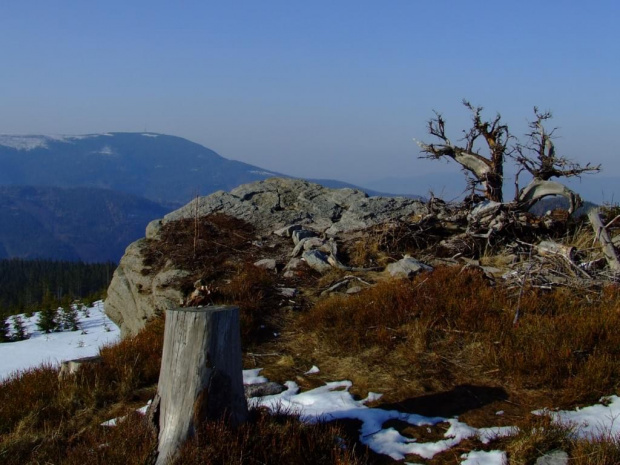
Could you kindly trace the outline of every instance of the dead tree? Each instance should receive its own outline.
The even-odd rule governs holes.
[[[450,157],[472,174],[476,183],[483,185],[485,198],[493,201],[502,202],[503,198],[502,190],[503,186],[504,163],[508,150],[508,143],[511,138],[507,125],[501,123],[501,115],[497,114],[492,121],[483,121],[481,115],[483,107],[475,107],[464,99],[463,104],[472,112],[472,126],[468,131],[464,131],[464,145],[454,145],[445,132],[445,121],[440,113],[435,112],[435,117],[428,121],[428,133],[442,141],[436,144],[427,144],[420,141],[416,141],[425,154],[423,158],[439,159],[443,157]],[[475,147],[476,142],[482,137],[489,153],[488,157],[482,156]]]
[[[239,315],[238,307],[219,306],[215,307],[193,307],[172,309],[166,312],[163,353],[157,394],[150,408],[148,416],[158,430],[158,448],[157,465],[170,464],[183,443],[194,434],[198,425],[203,421],[224,419],[235,425],[245,421],[247,414],[247,405],[243,389]]]
[[[487,199],[501,203],[503,199],[502,193],[505,157],[512,157],[519,167],[515,182],[516,188],[515,201],[509,208],[516,210],[527,210],[542,198],[551,195],[561,195],[569,201],[571,214],[581,203],[580,197],[562,184],[551,180],[551,178],[570,177],[600,171],[600,165],[594,166],[589,163],[584,166],[557,155],[552,139],[555,129],[547,131],[543,125],[552,116],[550,112],[541,112],[534,107],[535,119],[530,125],[526,144],[520,144],[510,133],[507,125],[502,124],[500,115],[489,121],[483,121],[481,114],[483,108],[474,106],[464,99],[463,104],[472,112],[472,127],[464,132],[463,145],[454,145],[446,134],[445,121],[439,112],[428,123],[428,133],[438,139],[440,143],[432,144],[416,141],[424,153],[423,158],[439,159],[443,157],[452,158],[474,176],[473,183],[484,185],[484,194]],[[525,170],[532,176],[531,182],[521,190],[518,184],[518,175]],[[474,144],[481,138],[488,151],[487,157],[480,154]],[[512,140],[517,143],[509,145]]]
[[[554,178],[579,176],[585,173],[595,173],[600,171],[600,165],[593,166],[589,162],[584,166],[556,154],[555,146],[552,139],[556,128],[547,131],[543,124],[553,116],[550,112],[541,112],[534,106],[535,120],[529,123],[530,131],[526,136],[528,141],[524,144],[517,143],[513,152],[513,156],[520,169],[517,174],[515,183],[517,187],[516,201],[526,209],[542,198],[549,195],[560,195],[566,197],[570,204],[569,212],[574,211],[581,202],[578,196],[562,184],[550,180]],[[518,183],[519,174],[524,170],[530,173],[533,179],[525,188],[519,190]]]

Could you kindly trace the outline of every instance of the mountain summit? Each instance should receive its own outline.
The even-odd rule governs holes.
[[[110,189],[140,196],[170,207],[178,207],[197,195],[203,195],[219,190],[230,190],[238,185],[279,175],[255,166],[224,158],[208,148],[180,137],[151,133],[107,133],[72,136],[12,135],[0,135],[0,185],[19,185],[69,187],[94,187]]]

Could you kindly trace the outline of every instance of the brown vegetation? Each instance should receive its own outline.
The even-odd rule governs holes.
[[[620,323],[620,292],[616,286],[610,286],[598,292],[586,292],[563,288],[548,291],[532,288],[525,289],[519,302],[521,317],[517,325],[512,325],[520,292],[491,284],[481,271],[456,267],[446,267],[419,276],[412,282],[407,280],[383,282],[355,296],[334,296],[320,302],[298,320],[299,336],[293,345],[305,346],[316,362],[333,360],[336,377],[359,378],[361,373],[391,381],[391,392],[387,395],[394,400],[401,396],[419,395],[429,390],[448,389],[459,383],[490,383],[512,389],[545,389],[555,402],[587,402],[614,391],[620,380],[620,368],[614,360],[620,350],[620,335],[615,329]],[[357,359],[351,370],[335,360]],[[397,383],[399,378],[406,378],[408,383]],[[364,359],[367,366],[359,367]]]
[[[561,448],[569,453],[573,464],[618,463],[620,444],[611,436],[592,442],[572,439],[569,427],[551,425],[548,418],[530,415],[533,408],[550,407],[568,408],[597,401],[600,396],[616,393],[620,382],[620,366],[617,361],[620,350],[620,291],[616,285],[543,289],[528,285],[513,287],[488,279],[480,269],[457,266],[439,267],[412,280],[392,280],[375,272],[361,273],[337,270],[322,277],[306,268],[288,280],[252,265],[254,260],[281,252],[278,243],[267,251],[252,244],[253,233],[246,224],[219,215],[201,220],[194,256],[194,221],[187,222],[186,227],[162,231],[164,246],[151,249],[145,272],[161,267],[168,258],[191,273],[185,286],[200,278],[210,289],[211,303],[237,304],[241,309],[243,343],[247,352],[245,364],[264,367],[263,374],[275,381],[294,380],[305,389],[338,379],[353,380],[352,392],[363,397],[370,391],[385,393],[378,406],[429,415],[456,416],[474,426],[518,425],[519,434],[484,445],[473,438],[425,463],[434,465],[460,462],[460,454],[473,449],[506,449],[512,463],[530,463],[543,452]],[[0,383],[0,463],[133,464],[146,463],[155,449],[156,438],[136,410],[155,394],[162,351],[163,319],[155,319],[139,335],[102,350],[103,363],[82,368],[77,375],[58,381],[57,370],[43,366]],[[178,463],[389,463],[390,459],[369,453],[357,442],[357,425],[350,423],[307,425],[283,411],[274,416],[255,409],[248,424],[234,430],[222,423],[207,423],[186,446]],[[442,237],[424,235],[434,227],[429,222],[422,230],[402,224],[379,229],[340,248],[347,263],[362,266],[386,264],[410,250],[429,251]],[[323,290],[349,273],[372,283],[356,294],[321,294]],[[396,422],[390,426],[420,441],[440,438],[445,431],[445,424],[420,429]],[[301,295],[285,300],[276,289],[283,284],[296,286]],[[592,242],[590,231],[566,237],[568,243]],[[116,428],[99,426],[102,421],[125,415]],[[321,367],[320,374],[304,375],[314,363]],[[518,308],[520,317],[516,326],[513,318]],[[502,417],[494,415],[500,409],[506,412]]]

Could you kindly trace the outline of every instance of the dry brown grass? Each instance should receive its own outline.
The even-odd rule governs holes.
[[[323,423],[307,424],[300,422],[296,416],[283,412],[274,414],[262,409],[250,411],[251,417],[248,422],[236,429],[231,428],[222,422],[206,422],[196,436],[185,444],[180,455],[175,463],[191,465],[196,464],[231,464],[256,463],[289,465],[290,464],[337,464],[342,465],[367,463],[365,449],[345,441],[343,431],[336,425]]]
[[[299,319],[297,330],[298,338],[292,344],[291,352],[310,354],[309,360],[334,369],[329,375],[349,378],[372,387],[371,379],[363,380],[363,373],[369,373],[369,377],[382,379],[381,383],[392,391],[391,396],[415,395],[431,390],[448,389],[458,383],[500,383],[508,388],[551,390],[553,398],[565,403],[590,401],[614,391],[620,381],[620,367],[615,361],[620,351],[620,333],[615,330],[620,323],[620,291],[612,285],[596,293],[561,288],[549,292],[526,288],[520,303],[521,318],[515,327],[513,320],[517,299],[514,291],[490,284],[480,272],[468,269],[440,268],[429,274],[423,274],[411,282],[406,280],[385,282],[354,296],[333,296],[322,301]]]
[[[528,408],[565,407],[588,403],[617,391],[620,381],[620,331],[620,290],[615,286],[586,291],[560,287],[551,291],[525,287],[520,303],[520,323],[512,325],[519,290],[493,284],[475,269],[439,268],[410,280],[382,281],[358,294],[321,297],[320,290],[343,278],[342,270],[322,277],[306,270],[291,281],[303,290],[294,309],[277,293],[275,275],[250,264],[259,257],[247,247],[251,232],[235,234],[237,224],[226,218],[209,219],[200,238],[207,242],[207,229],[219,245],[213,259],[218,269],[194,261],[193,252],[173,252],[184,241],[193,242],[193,221],[188,224],[187,235],[175,236],[168,245],[175,260],[193,266],[191,279],[207,276],[213,302],[240,306],[244,347],[256,352],[245,359],[265,368],[263,374],[276,381],[294,380],[305,389],[339,378],[353,381],[352,393],[365,396],[369,390],[384,393],[381,406],[430,415],[458,416],[475,426],[485,426],[501,403],[510,398],[511,417],[500,420],[520,426],[521,433],[491,445],[508,451],[512,463],[532,463],[533,457],[560,446],[569,452],[574,463],[620,463],[618,438],[608,437],[589,442],[572,439],[567,428],[553,426],[545,419],[527,417]],[[157,319],[137,336],[102,350],[103,364],[86,367],[74,377],[59,382],[56,369],[41,367],[0,383],[0,463],[143,463],[152,451],[156,440],[140,416],[130,413],[153,396],[161,359],[163,320]],[[348,432],[333,425],[304,425],[293,417],[256,411],[248,424],[234,431],[221,423],[206,423],[196,438],[188,444],[179,463],[373,463],[381,460],[355,446],[357,428]],[[456,463],[461,452],[481,444],[467,442],[428,463]],[[385,257],[390,238],[386,235],[368,252]],[[130,415],[115,429],[99,427],[101,421],[122,415]],[[211,247],[197,242],[198,255],[203,258]],[[308,376],[303,375],[314,364],[321,366],[320,374]],[[348,441],[346,450],[339,447],[336,438],[343,437]],[[154,254],[150,267],[163,265]],[[484,413],[481,406],[498,406]],[[273,332],[282,332],[281,338],[272,338]]]
[[[47,366],[33,369],[8,379],[0,383],[0,458],[3,463],[61,463],[64,451],[75,443],[80,443],[82,434],[93,429],[98,429],[101,422],[114,417],[128,413],[152,396],[152,387],[157,381],[160,366],[164,321],[159,319],[150,323],[145,331],[114,346],[101,349],[102,363],[84,367],[74,376],[59,381],[57,369]]]

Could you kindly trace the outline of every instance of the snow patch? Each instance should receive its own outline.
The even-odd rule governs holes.
[[[315,374],[320,372],[320,369],[315,365],[313,365],[309,370],[304,373],[304,374],[308,375],[309,374]]]
[[[549,415],[555,423],[565,425],[570,427],[574,427],[574,435],[579,438],[592,439],[609,436],[617,438],[620,433],[620,398],[615,395],[599,399],[601,403],[571,411],[551,411],[547,409],[537,410],[531,413],[538,415]]]
[[[79,331],[71,331],[55,332],[47,334],[37,329],[38,312],[29,317],[24,314],[20,315],[24,323],[24,327],[29,336],[29,339],[14,342],[0,343],[0,381],[9,377],[13,374],[48,363],[54,365],[59,365],[62,361],[98,355],[100,346],[114,343],[120,340],[120,329],[104,314],[102,301],[97,301],[88,311],[88,318],[80,310],[78,319]]]
[[[103,134],[73,135],[4,135],[0,134],[0,146],[10,147],[22,151],[29,151],[40,148],[47,149],[50,142],[72,143],[73,141],[103,136],[113,136],[113,134],[107,133]]]
[[[492,451],[472,451],[468,453],[461,455],[461,458],[466,459],[460,463],[462,465],[502,465],[507,463],[507,457],[505,452],[494,450]]]
[[[257,384],[264,383],[268,381],[268,379],[264,377],[259,375],[262,368],[243,370],[243,384],[246,385]]]
[[[93,153],[107,156],[116,155],[116,153],[109,145],[105,145],[101,150],[93,152]]]

